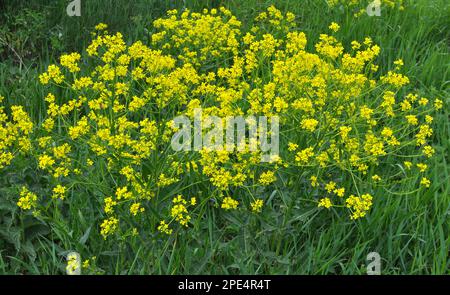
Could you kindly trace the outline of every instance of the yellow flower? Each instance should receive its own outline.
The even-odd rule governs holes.
[[[145,208],[140,206],[142,205],[139,203],[133,203],[130,207],[130,213],[134,216],[135,216],[139,213],[141,213],[145,211]]]
[[[412,165],[413,164],[409,161],[405,161],[404,164],[405,166],[408,170],[411,169]]]
[[[431,181],[425,177],[423,177],[420,182],[420,184],[426,187],[427,188],[429,188],[431,184]]]
[[[404,64],[403,60],[401,59],[397,59],[399,60],[393,61],[395,62],[393,63],[399,67],[403,66]]]
[[[369,194],[363,194],[361,197],[352,195],[347,198],[346,201],[346,207],[351,209],[352,213],[350,217],[352,219],[356,219],[364,217],[370,209],[372,205],[372,201],[373,197]]]
[[[161,173],[159,177],[159,179],[157,185],[159,187],[163,187],[168,186],[178,181],[179,180],[175,178],[165,177],[167,176],[163,173]]]
[[[182,195],[178,195],[171,201],[175,204],[180,203],[184,205],[188,204],[187,203],[187,202],[183,197]]]
[[[52,79],[56,84],[60,84],[63,82],[64,78],[59,67],[55,65],[51,64],[53,65],[49,65],[47,69],[47,72],[40,75],[39,78],[41,84],[45,85],[49,83]]]
[[[443,101],[439,99],[435,99],[434,104],[435,109],[438,110],[442,109],[443,105]]]
[[[39,159],[39,168],[44,169],[49,168],[55,164],[55,162],[52,157],[44,154],[45,155],[40,156]]]
[[[263,205],[263,200],[259,199],[254,200],[256,201],[251,202],[251,208],[253,212],[257,213],[261,212]]]
[[[67,188],[64,186],[58,184],[55,188],[52,189],[53,193],[52,198],[55,199],[60,198],[58,199],[64,200],[65,196],[66,196]]]
[[[371,118],[372,113],[373,115],[373,110],[368,107],[365,105],[361,107],[360,110],[361,117],[366,118],[364,119],[370,120]]]
[[[108,197],[104,199],[104,203],[105,203],[104,207],[104,211],[106,214],[110,214],[114,213],[114,206],[117,205],[117,202],[112,199],[112,197]]]
[[[424,156],[425,154],[428,158],[432,157],[435,152],[434,148],[428,145],[426,146],[424,146],[423,150]]]
[[[382,178],[378,175],[376,174],[371,177],[374,182],[379,182],[381,179]]]
[[[230,209],[236,209],[239,203],[235,200],[230,197],[225,197],[223,200],[221,207],[223,209],[229,210]]]
[[[340,130],[340,133],[342,140],[346,140],[350,131],[352,130],[352,127],[346,126],[341,126],[339,130]]]
[[[81,57],[79,53],[73,53],[66,55],[62,55],[60,58],[60,64],[65,67],[68,68],[71,73],[74,73],[80,71],[80,69],[77,64]]]
[[[392,186],[396,181],[387,166],[398,158],[408,160],[403,164],[411,178],[429,169],[419,157],[431,157],[435,152],[429,141],[432,135],[433,111],[444,107],[441,99],[429,100],[411,92],[400,98],[410,78],[399,73],[404,64],[403,59],[396,60],[392,71],[374,74],[383,69],[375,62],[382,49],[370,38],[351,42],[351,50],[347,51],[337,36],[341,26],[334,22],[329,25],[329,34],[321,34],[317,43],[309,46],[306,34],[296,30],[295,15],[283,12],[272,6],[256,18],[254,26],[247,31],[240,21],[226,8],[215,9],[198,12],[171,10],[165,16],[154,21],[150,44],[140,41],[128,45],[122,33],[110,34],[103,22],[97,25],[85,59],[78,53],[63,54],[57,64],[51,65],[39,77],[40,82],[58,88],[54,93],[44,93],[45,109],[41,125],[35,126],[23,107],[17,106],[11,108],[12,117],[0,106],[0,169],[22,155],[36,157],[40,169],[51,177],[60,179],[60,184],[53,188],[53,198],[63,199],[81,178],[95,181],[95,169],[105,169],[116,194],[105,198],[101,205],[105,217],[100,226],[100,232],[104,239],[120,229],[127,235],[138,233],[133,224],[124,221],[144,211],[144,202],[159,194],[165,194],[169,187],[189,176],[207,179],[214,190],[221,192],[217,206],[227,210],[238,209],[240,202],[225,195],[253,186],[256,192],[284,177],[288,186],[306,176],[314,191],[326,194],[318,200],[318,207],[349,207],[352,219],[362,218],[372,206],[372,195],[347,196],[350,189],[376,187],[381,179],[374,171],[383,171],[383,185]],[[216,116],[220,118],[262,114],[268,117],[277,115],[285,126],[283,137],[288,143],[278,156],[271,155],[269,163],[261,164],[262,152],[251,149],[257,139],[241,140],[242,150],[219,151],[204,149],[194,153],[179,153],[163,152],[170,144],[173,134],[180,130],[168,116],[186,116],[191,120],[199,107],[205,116]],[[176,195],[155,226],[161,233],[170,234],[175,226],[187,227],[192,218],[201,218],[202,210],[190,210],[201,200]],[[27,192],[19,200],[21,207],[31,209],[37,207],[37,198]],[[160,155],[163,159],[157,173],[149,173],[147,163]],[[248,205],[249,212],[260,212],[264,204],[263,199],[252,199]],[[244,121],[250,127],[261,128],[254,117]],[[328,2],[351,4],[359,1],[332,0]],[[336,180],[324,184],[323,179]],[[203,117],[200,126],[208,121]],[[420,186],[431,185],[425,181]]]
[[[310,158],[314,156],[313,148],[311,147],[309,147],[300,151],[296,154],[295,161],[302,165],[305,165],[309,163]]]
[[[275,176],[273,171],[269,171],[262,173],[259,180],[259,183],[263,185],[268,185],[276,181],[276,176]]]
[[[182,225],[187,227],[191,217],[188,213],[189,213],[186,206],[187,202],[181,195],[179,195],[173,199],[172,202],[174,205],[171,209],[171,217],[173,218]]]
[[[433,130],[430,126],[425,124],[426,125],[421,125],[419,128],[419,132],[415,135],[416,139],[416,145],[418,146],[426,144],[426,138],[431,136],[433,134]]]
[[[290,142],[288,144],[288,150],[291,151],[295,151],[298,147],[298,145],[294,143]]]
[[[332,206],[331,200],[328,198],[323,198],[319,201],[318,206],[319,207],[323,207],[328,209],[329,208]]]
[[[87,259],[83,262],[82,267],[82,268],[86,269],[90,267],[90,259]]]
[[[329,29],[335,32],[339,31],[340,27],[337,23],[333,22],[332,22],[329,27]]]
[[[157,229],[162,233],[169,235],[172,234],[173,230],[171,229],[169,229],[169,225],[164,221],[162,220],[159,225]]]
[[[423,106],[427,105],[429,100],[426,98],[422,97],[421,99],[420,97],[419,104]]]
[[[95,29],[99,31],[106,30],[108,27],[108,25],[103,23],[100,23],[96,25],[95,28]]]
[[[54,147],[53,150],[54,157],[57,159],[63,159],[67,158],[68,153],[71,151],[71,147],[69,144],[65,143],[63,145]]]
[[[345,188],[337,188],[333,191],[337,196],[342,197],[343,197],[345,193]]]
[[[420,173],[421,172],[425,172],[428,167],[426,164],[422,163],[419,163],[415,165],[419,168]]]
[[[29,191],[26,187],[22,187],[20,194],[20,197],[17,203],[17,206],[23,210],[29,210],[37,206],[37,195]]]
[[[326,189],[328,193],[331,193],[336,187],[336,183],[332,181],[331,181],[325,185],[325,191]]]
[[[109,217],[109,218],[104,220],[100,226],[101,230],[100,232],[104,239],[105,239],[116,231],[118,227],[119,221],[116,217]]]
[[[405,99],[406,100],[404,100],[400,103],[402,111],[407,112],[405,111],[411,110],[412,106],[410,102],[409,101]]]
[[[319,123],[317,120],[313,119],[303,119],[301,122],[301,127],[306,130],[313,132],[316,128]]]
[[[128,191],[128,187],[126,186],[122,187],[118,187],[116,190],[116,196],[117,200],[121,200],[123,199],[127,200],[132,198],[133,196],[132,192]]]

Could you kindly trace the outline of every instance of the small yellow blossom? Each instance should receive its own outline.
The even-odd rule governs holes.
[[[336,183],[332,181],[331,181],[325,185],[325,188],[329,194],[330,193],[336,188]]]
[[[256,213],[261,212],[263,205],[263,200],[259,199],[257,199],[254,201],[250,203],[252,211]]]
[[[66,196],[67,188],[64,186],[58,184],[55,188],[52,189],[53,193],[52,198],[54,199],[58,199],[64,200],[65,196]]]
[[[329,29],[335,32],[339,31],[340,27],[337,23],[333,22],[332,22],[329,27]]]
[[[376,174],[371,177],[374,182],[378,182],[381,181],[381,177],[378,175]]]
[[[328,209],[329,208],[332,206],[331,200],[328,198],[323,198],[319,201],[318,206],[319,207],[323,207]]]
[[[223,200],[221,207],[222,208],[228,210],[232,209],[236,209],[239,203],[235,200],[230,197],[225,197]]]
[[[421,177],[423,178],[421,179],[420,184],[427,188],[429,188],[431,184],[431,181],[425,177]]]
[[[276,176],[275,176],[273,171],[268,171],[263,173],[262,173],[260,177],[259,182],[260,183],[263,185],[268,185],[276,181]]]
[[[109,217],[109,218],[104,220],[100,226],[101,230],[100,232],[104,239],[105,239],[116,231],[118,227],[119,221],[116,217]]]
[[[23,210],[29,210],[37,206],[37,195],[29,191],[26,187],[22,187],[20,194],[20,197],[17,203],[17,206],[21,208]]]
[[[139,213],[141,213],[145,211],[145,208],[140,206],[142,205],[139,203],[133,203],[130,207],[130,213],[134,216],[135,216]]]

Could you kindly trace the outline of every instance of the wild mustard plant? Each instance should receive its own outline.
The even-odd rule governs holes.
[[[34,158],[40,170],[51,177],[49,195],[36,196],[24,187],[17,204],[26,211],[50,204],[69,204],[80,188],[86,189],[94,196],[92,201],[99,209],[101,219],[97,225],[100,233],[106,239],[154,231],[170,235],[178,229],[187,228],[203,214],[198,209],[212,199],[216,207],[227,214],[236,210],[258,213],[266,209],[262,192],[271,191],[280,186],[302,185],[304,194],[318,207],[348,214],[351,219],[361,218],[370,212],[373,202],[386,196],[374,192],[395,190],[401,182],[417,178],[417,189],[426,189],[432,184],[427,175],[429,160],[435,152],[429,141],[433,133],[433,113],[443,107],[442,100],[422,97],[408,91],[409,78],[404,73],[402,60],[398,60],[387,73],[378,73],[377,58],[382,49],[369,38],[353,41],[348,49],[334,35],[340,28],[338,23],[330,23],[329,31],[321,34],[318,41],[307,49],[308,41],[306,34],[295,29],[295,15],[281,12],[272,6],[257,16],[254,27],[244,32],[240,21],[226,8],[205,10],[200,13],[173,10],[153,23],[156,30],[151,39],[127,44],[121,34],[108,32],[106,24],[98,24],[86,52],[62,55],[59,64],[52,65],[38,77],[49,93],[45,97],[47,117],[35,125],[20,106],[12,108],[12,121],[0,110],[0,166],[8,165],[16,153],[27,152]],[[193,119],[196,108],[201,108],[204,114],[225,118],[234,116],[257,115],[280,118],[281,152],[267,163],[261,161],[261,152],[248,149],[184,151],[178,152],[170,150],[170,140],[177,128],[171,123],[174,116],[183,115]],[[189,188],[191,179],[196,179],[210,187],[205,195],[193,195]],[[92,183],[100,173],[103,177],[101,183]],[[30,140],[33,127],[36,135]],[[242,143],[247,148],[251,143],[247,141]]]
[[[0,106],[0,169],[10,165],[15,156],[19,154],[24,154],[30,151],[31,147],[31,142],[30,138],[34,125],[31,119],[22,106],[11,106],[11,116],[8,116],[4,106]],[[4,97],[0,96],[0,103],[3,103]]]

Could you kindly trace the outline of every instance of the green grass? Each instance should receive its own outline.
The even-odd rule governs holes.
[[[436,151],[431,173],[433,183],[430,189],[406,195],[398,195],[381,189],[377,191],[374,206],[366,218],[351,222],[347,216],[318,209],[306,203],[301,184],[287,188],[280,186],[268,194],[268,209],[256,218],[240,212],[222,215],[206,203],[202,207],[204,219],[196,221],[191,231],[179,233],[168,238],[155,238],[150,241],[137,238],[119,244],[102,239],[92,221],[98,219],[98,210],[89,199],[93,197],[87,189],[72,197],[68,213],[79,218],[73,224],[37,221],[29,217],[22,217],[11,201],[15,196],[14,186],[27,179],[34,184],[37,192],[48,180],[23,162],[0,173],[0,273],[11,274],[25,273],[40,274],[64,272],[66,253],[71,249],[77,249],[82,254],[95,253],[104,272],[121,274],[366,274],[366,255],[374,250],[382,255],[382,274],[450,274],[450,169],[448,153],[450,146],[449,110],[445,108],[435,119],[433,141]],[[291,11],[298,16],[299,29],[307,34],[310,48],[333,20],[343,27],[338,35],[346,44],[370,36],[382,49],[378,62],[383,71],[388,70],[394,59],[403,58],[413,89],[418,89],[427,97],[441,97],[449,105],[449,74],[450,6],[446,0],[417,0],[404,11],[382,10],[381,17],[363,17],[356,20],[348,12],[328,8],[324,1],[310,0],[252,1],[114,1],[110,0],[82,1],[82,16],[70,18],[65,13],[66,1],[10,1],[5,2],[5,13],[11,17],[27,8],[31,11],[23,16],[29,22],[23,26],[17,25],[7,27],[18,40],[10,43],[16,52],[2,45],[4,52],[0,52],[0,94],[6,97],[5,106],[22,103],[35,119],[41,120],[44,110],[44,91],[38,84],[37,75],[62,52],[81,51],[90,41],[89,33],[95,24],[102,22],[109,24],[111,31],[121,31],[127,40],[148,40],[152,31],[151,22],[172,8],[197,10],[225,5],[242,21],[244,26],[251,27],[253,16],[273,4],[283,11]],[[206,186],[191,178],[193,192],[205,191]],[[413,179],[397,191],[411,191],[417,182]],[[3,15],[0,24],[4,28],[9,20]],[[156,159],[152,167],[159,167],[165,163]],[[38,25],[40,34],[36,34],[29,28]],[[105,176],[98,174],[98,183]]]

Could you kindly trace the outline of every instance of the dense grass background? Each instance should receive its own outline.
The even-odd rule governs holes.
[[[88,238],[90,251],[82,254],[97,255],[98,260],[114,261],[102,269],[107,273],[169,274],[182,273],[192,274],[203,273],[250,274],[259,273],[282,274],[302,273],[315,274],[365,274],[366,254],[377,251],[383,259],[382,274],[422,274],[427,273],[450,274],[450,215],[449,160],[448,153],[450,146],[449,112],[446,106],[437,118],[434,139],[436,153],[432,170],[433,185],[429,190],[405,195],[399,195],[383,190],[376,192],[375,204],[367,218],[354,222],[343,216],[322,211],[305,203],[302,190],[288,190],[280,186],[270,194],[272,210],[266,210],[257,219],[238,212],[220,216],[209,206],[204,206],[205,218],[194,225],[194,230],[146,244],[137,239],[131,242],[132,249],[103,240],[91,225],[96,213],[94,208],[89,216],[80,210],[90,196],[81,194],[71,205],[70,213],[80,216],[76,224],[56,224],[51,227],[31,219],[19,218],[17,209],[11,201],[12,187],[25,178],[39,186],[42,176],[24,164],[0,173],[0,273],[60,273],[64,271],[66,252],[71,249],[84,249]],[[429,98],[439,97],[449,104],[450,34],[450,6],[447,0],[411,0],[405,11],[383,10],[380,17],[363,17],[356,19],[345,9],[329,9],[324,1],[313,0],[245,1],[230,1],[82,0],[82,17],[70,17],[66,15],[67,0],[41,0],[31,1],[5,0],[0,5],[0,94],[6,97],[4,104],[7,108],[12,104],[23,104],[37,121],[43,116],[43,89],[38,85],[37,74],[64,52],[81,51],[89,43],[91,30],[99,22],[107,23],[112,31],[121,31],[129,42],[139,39],[147,41],[152,31],[151,22],[172,8],[198,10],[226,5],[247,27],[251,26],[253,17],[273,4],[283,11],[291,11],[297,15],[298,29],[305,32],[311,49],[319,34],[326,31],[330,22],[335,21],[342,26],[338,35],[347,45],[353,40],[361,40],[370,35],[382,49],[378,63],[383,73],[390,68],[394,59],[403,58],[412,89],[418,89]],[[398,191],[411,191],[417,182],[412,180]],[[202,190],[201,186],[193,186],[193,191]]]

